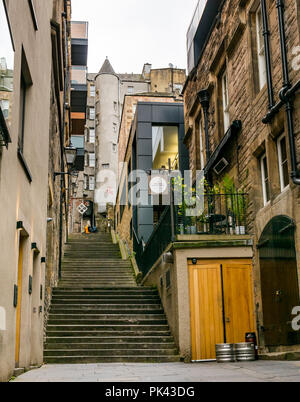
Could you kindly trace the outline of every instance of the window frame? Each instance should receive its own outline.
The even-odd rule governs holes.
[[[96,133],[94,128],[90,128],[89,131],[89,136],[88,140],[89,140],[88,142],[92,144],[95,144],[96,140]],[[93,139],[91,142],[91,138]],[[90,134],[93,133],[92,135]]]
[[[92,191],[96,190],[95,189],[95,177],[94,175],[90,175],[88,179],[89,190]]]
[[[265,152],[260,158],[261,179],[262,180],[263,200],[264,206],[268,205],[271,199],[270,194],[270,179],[269,175],[268,162],[267,155]],[[264,159],[266,162],[266,170],[265,168]]]
[[[38,27],[37,18],[34,5],[33,2],[33,0],[28,0],[28,2],[33,23],[35,31],[38,31]]]
[[[230,103],[229,96],[228,75],[227,69],[225,69],[225,70],[221,76],[222,97],[223,113],[224,134],[226,133],[230,126],[230,116],[229,111]],[[225,83],[226,85],[223,84]]]
[[[93,84],[91,84],[90,87],[90,97],[95,98],[96,96],[96,86]],[[93,91],[92,89],[93,87]]]
[[[257,56],[258,79],[258,86],[260,92],[263,89],[267,82],[266,56],[265,51],[264,41],[263,34],[263,20],[261,6],[259,6],[255,12],[255,28],[256,40],[257,52],[256,50]]]
[[[89,163],[88,167],[93,168],[97,167],[96,166],[96,154],[92,152],[90,152],[89,155]],[[94,155],[93,156],[93,157],[90,156]]]
[[[94,121],[95,121],[96,115],[96,111],[94,107],[90,107],[89,112],[89,120]],[[92,110],[93,112],[93,118],[92,115]]]

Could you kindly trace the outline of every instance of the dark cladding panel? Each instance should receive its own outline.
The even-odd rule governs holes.
[[[151,122],[149,123],[138,123],[137,128],[137,137],[138,141],[141,139],[151,139],[152,141],[152,124]]]
[[[139,170],[143,170],[148,171],[146,170],[152,169],[152,154],[151,156],[147,156],[143,155],[145,156],[138,156],[138,160],[137,169]]]
[[[161,105],[157,104],[159,105],[153,105],[152,108],[152,118],[153,124],[178,124],[179,122],[179,109],[178,105],[173,106],[167,105]]]
[[[183,140],[185,135],[185,129],[184,124],[180,124],[179,127],[179,166],[182,173],[183,175],[184,173],[184,171],[189,170],[190,166],[189,165],[189,153],[188,149],[184,143],[183,144]]]
[[[152,120],[152,109],[151,104],[139,104],[139,102],[137,108],[138,118],[138,122],[151,122]]]
[[[144,155],[149,156],[149,150],[152,150],[152,139],[140,139],[137,144],[137,151],[139,156]],[[152,157],[152,153],[151,151],[151,155]]]

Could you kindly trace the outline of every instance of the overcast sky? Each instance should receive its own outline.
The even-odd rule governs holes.
[[[198,0],[72,0],[72,20],[85,20],[89,22],[89,59],[88,64],[89,72],[98,72],[107,55],[117,73],[140,73],[144,63],[151,63],[154,68],[166,67],[171,63],[179,68],[186,68],[186,34]]]

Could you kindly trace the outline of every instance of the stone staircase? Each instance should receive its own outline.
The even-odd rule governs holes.
[[[157,290],[150,288],[137,286],[130,262],[122,260],[118,246],[112,243],[110,235],[106,234],[96,234],[92,235],[75,235],[71,236],[65,251],[62,275],[59,287],[54,290],[47,328],[47,334],[44,353],[44,361],[49,364],[119,362],[175,362],[180,360],[176,346],[170,332]]]

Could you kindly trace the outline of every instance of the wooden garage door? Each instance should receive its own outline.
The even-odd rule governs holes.
[[[209,264],[205,265],[190,266],[190,280],[191,314],[192,354],[193,360],[215,359],[215,343],[222,343],[224,338],[222,312],[222,301],[220,265],[216,264]]]
[[[246,332],[253,332],[255,327],[254,322],[252,284],[252,266],[250,261],[246,260],[203,261],[199,260],[195,266],[190,260],[189,262],[190,296],[191,315],[192,361],[216,359],[215,344],[224,342],[233,343],[244,342]]]
[[[254,332],[254,312],[253,303],[252,280],[252,268],[251,264],[243,264],[235,262],[225,262],[222,264],[223,276],[224,304],[226,341],[229,343],[237,343],[245,341],[245,334],[248,332]]]

